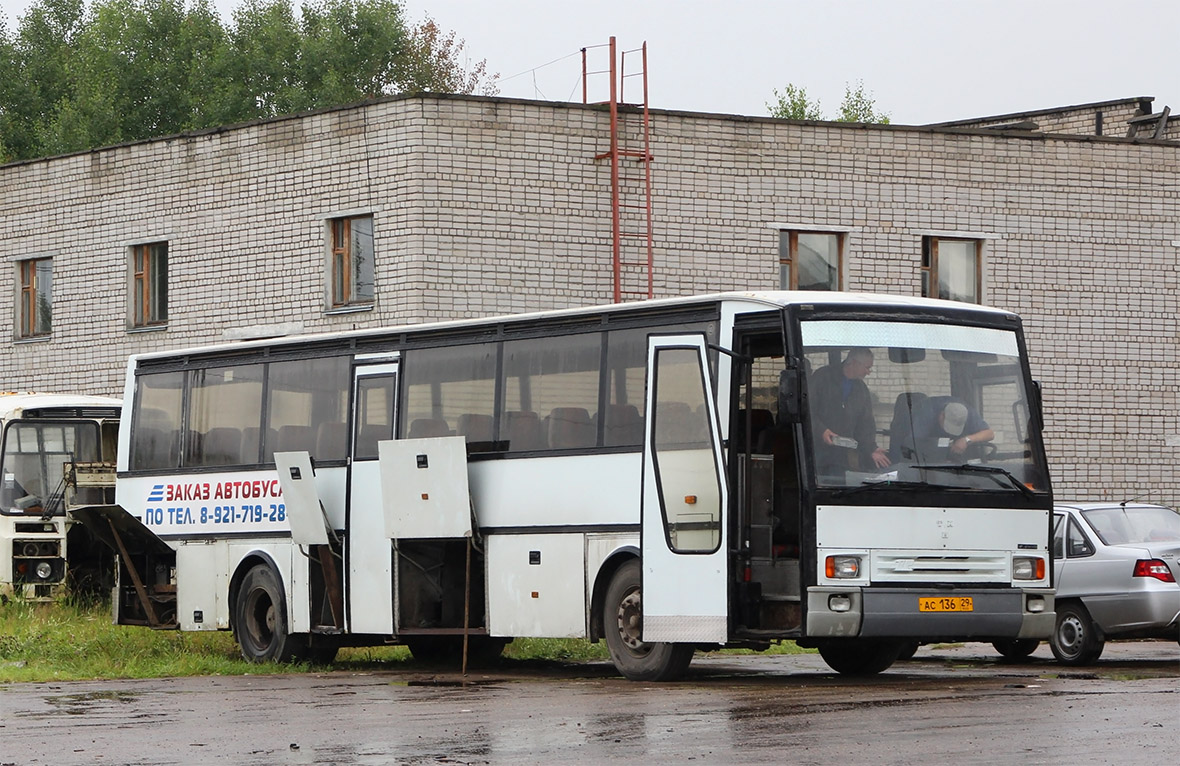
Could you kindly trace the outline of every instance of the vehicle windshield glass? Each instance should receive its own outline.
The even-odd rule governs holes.
[[[63,499],[65,466],[72,462],[90,462],[99,460],[98,426],[94,423],[64,423],[16,421],[8,425],[4,435],[2,464],[3,480],[0,490],[0,510],[6,513],[36,514],[59,513],[64,509]]]
[[[801,323],[811,437],[818,486],[848,487],[880,483],[882,487],[917,481],[931,486],[1009,492],[1047,490],[1047,476],[1043,458],[1031,429],[1035,428],[1015,331],[918,322],[850,320],[814,320]],[[935,466],[987,466],[987,470],[946,470]]]
[[[1159,506],[1125,506],[1114,506],[1083,510],[1082,514],[1106,545],[1133,544],[1180,541],[1180,513],[1170,508]]]

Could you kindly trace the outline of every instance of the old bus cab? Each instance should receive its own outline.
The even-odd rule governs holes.
[[[0,393],[0,472],[0,595],[43,601],[56,600],[64,594],[68,581],[102,576],[103,563],[111,561],[102,546],[96,545],[83,528],[76,528],[68,512],[74,504],[105,504],[114,501],[114,465],[121,400],[102,397],[43,393]]]

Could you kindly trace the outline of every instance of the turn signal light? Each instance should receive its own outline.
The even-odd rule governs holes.
[[[855,556],[827,556],[825,562],[825,573],[828,578],[857,578],[859,574],[860,558]]]
[[[1013,579],[1022,580],[1041,580],[1045,578],[1045,559],[1040,557],[1014,557],[1012,563],[1012,573]]]
[[[1133,573],[1133,577],[1150,577],[1169,583],[1176,582],[1175,578],[1169,569],[1166,563],[1159,559],[1152,559],[1148,560],[1138,560],[1135,565]]]

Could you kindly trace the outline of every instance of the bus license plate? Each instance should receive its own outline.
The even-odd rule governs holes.
[[[919,612],[973,612],[973,602],[971,597],[919,597]]]

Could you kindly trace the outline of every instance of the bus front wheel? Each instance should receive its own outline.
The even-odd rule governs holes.
[[[910,642],[900,641],[849,639],[822,642],[818,647],[819,654],[832,669],[843,675],[860,676],[876,675],[887,669],[897,660],[903,649]]]
[[[642,640],[642,605],[640,585],[640,563],[633,559],[622,564],[613,576],[607,591],[603,613],[603,632],[612,661],[621,674],[630,680],[641,681],[664,681],[675,680],[684,674],[693,657],[694,647],[688,644],[664,643],[649,643]]]
[[[259,663],[269,661],[286,662],[295,658],[298,653],[298,639],[289,633],[283,592],[277,573],[267,564],[258,564],[247,572],[238,590],[234,610],[234,633],[242,654],[247,661]]]
[[[1018,660],[1026,658],[1032,654],[1038,647],[1040,643],[1038,639],[1009,639],[992,642],[992,645],[999,654],[1006,659],[1011,660]]]

